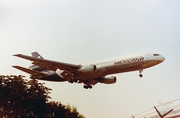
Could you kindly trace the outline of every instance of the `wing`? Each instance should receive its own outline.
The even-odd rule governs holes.
[[[19,54],[17,54],[12,56],[15,56],[26,59],[34,62],[31,64],[37,65],[50,70],[56,71],[57,69],[57,68],[62,70],[66,70],[72,72],[78,71],[76,70],[80,68],[83,66],[79,65],[71,64],[60,62],[50,60],[38,58],[33,57],[25,55]]]
[[[13,67],[20,70],[30,74],[33,75],[42,76],[46,76],[47,74],[36,71],[32,70],[19,66],[11,66]]]

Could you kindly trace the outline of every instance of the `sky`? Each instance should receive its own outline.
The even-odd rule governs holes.
[[[56,82],[45,82],[45,86],[51,88],[51,100],[60,102],[65,105],[69,104],[77,107],[79,112],[88,118],[129,118],[133,115],[139,113],[163,102],[167,102],[175,99],[180,98],[180,70],[179,72],[180,58],[180,1],[178,0],[92,0],[55,0],[51,1],[45,0],[15,0],[0,0],[0,75],[7,75],[13,74],[18,75],[25,75],[28,79],[29,75],[13,68],[10,66],[17,65],[27,67],[31,65],[30,61],[24,60],[11,55],[19,53],[29,55],[35,51],[39,52],[44,58],[67,63],[78,64],[86,62],[121,56],[138,53],[159,53],[167,59],[164,62],[156,66],[143,71],[143,78],[139,78],[139,71],[117,74],[113,75],[118,78],[116,83],[111,85],[99,84],[88,90],[84,89],[82,84],[71,84],[67,82],[62,83]],[[39,81],[43,83],[45,81]]]

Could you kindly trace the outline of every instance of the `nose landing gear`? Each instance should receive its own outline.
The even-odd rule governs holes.
[[[139,77],[143,77],[143,75],[141,74],[139,74]]]
[[[143,77],[142,73],[143,71],[143,69],[140,69],[139,72],[139,77]]]

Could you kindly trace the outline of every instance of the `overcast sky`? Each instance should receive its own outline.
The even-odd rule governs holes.
[[[159,53],[167,59],[164,62],[154,67],[144,70],[143,74],[144,78],[139,78],[139,71],[119,74],[114,75],[118,78],[116,83],[111,85],[99,84],[95,85],[92,90],[84,90],[82,84],[71,84],[66,82],[62,83],[50,82],[44,82],[47,87],[52,88],[52,92],[51,96],[53,101],[59,101],[64,104],[68,104],[76,106],[79,112],[89,118],[128,118],[147,109],[159,104],[161,102],[167,102],[176,99],[180,97],[180,49],[180,0],[71,0],[56,0],[52,1],[44,0],[15,0],[0,0],[0,74],[6,75],[10,74],[23,75],[30,77],[25,73],[10,67],[13,65],[18,65],[26,67],[30,66],[32,62],[11,56],[14,54],[20,53],[28,55],[33,51],[37,51],[45,58],[58,61],[75,64],[91,61],[137,53],[149,53],[147,52]]]

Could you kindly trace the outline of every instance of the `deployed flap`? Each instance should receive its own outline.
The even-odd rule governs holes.
[[[34,62],[32,63],[34,64],[50,70],[56,71],[58,69],[70,71],[73,72],[71,71],[75,71],[81,67],[81,65],[70,64],[61,62],[54,61],[45,59],[37,58],[25,55],[19,54],[17,54],[12,56],[15,56],[26,59]]]
[[[13,67],[20,70],[30,74],[32,75],[43,76],[47,75],[47,74],[36,71],[32,70],[19,66],[11,66]]]

